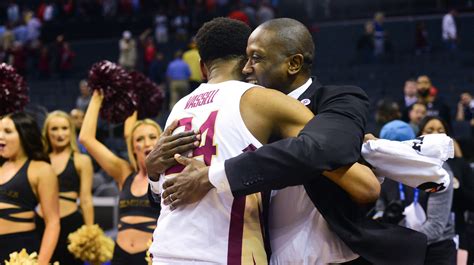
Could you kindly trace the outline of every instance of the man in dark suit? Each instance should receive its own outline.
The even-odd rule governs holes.
[[[315,206],[321,213],[333,232],[345,242],[350,249],[362,257],[355,262],[359,264],[423,264],[426,245],[426,237],[413,231],[396,226],[380,224],[365,217],[366,210],[352,199],[343,190],[326,178],[320,172],[334,170],[354,163],[359,159],[368,110],[368,100],[366,95],[360,88],[349,86],[323,86],[310,74],[314,49],[314,44],[308,31],[301,23],[290,19],[276,19],[263,24],[254,31],[249,39],[247,53],[249,59],[243,71],[259,84],[277,89],[287,94],[298,93],[300,101],[309,107],[316,115],[305,127],[297,138],[284,139],[262,147],[254,152],[246,153],[228,160],[223,164],[213,164],[210,168],[201,166],[197,162],[180,157],[179,160],[189,164],[181,175],[164,183],[165,191],[162,195],[165,203],[175,207],[198,200],[207,193],[204,183],[211,183],[218,191],[231,190],[234,196],[241,196],[271,189],[279,189],[294,185],[304,185],[307,193]],[[190,133],[183,133],[168,138],[164,137],[161,145],[147,159],[148,174],[152,178],[174,162],[173,154],[180,153],[193,147],[197,138]]]

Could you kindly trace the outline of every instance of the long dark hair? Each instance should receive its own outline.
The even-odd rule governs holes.
[[[10,118],[13,122],[19,135],[21,145],[25,153],[30,160],[44,161],[50,163],[49,157],[44,151],[44,147],[41,132],[38,125],[32,116],[24,112],[16,112],[0,118]]]
[[[439,117],[433,116],[427,116],[420,122],[419,127],[419,131],[417,135],[418,136],[420,136],[422,133],[428,122],[429,122],[432,120],[436,120],[440,121],[444,128],[447,136],[451,137],[451,133],[448,125],[445,120]]]

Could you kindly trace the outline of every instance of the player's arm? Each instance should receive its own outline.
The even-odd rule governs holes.
[[[209,170],[209,177],[211,181],[218,190],[230,189],[234,196],[242,196],[269,189],[280,189],[292,185],[300,185],[320,177],[318,173],[335,170],[341,167],[354,164],[359,158],[369,106],[367,95],[358,87],[320,87],[315,96],[311,97],[313,111],[318,114],[309,121],[297,137],[285,139],[263,146],[254,152],[245,153],[225,161],[224,165],[214,163]]]
[[[245,120],[245,113],[242,111],[246,109],[250,110],[254,117],[264,116],[258,123],[265,124],[265,121],[271,123],[272,130],[272,134],[284,138],[295,137],[314,116],[308,109],[298,101],[283,94],[275,90],[265,89],[252,89],[245,93],[241,102],[242,114]],[[353,200],[359,203],[366,203],[375,201],[378,197],[380,192],[380,186],[378,181],[375,176],[369,168],[358,163],[341,167],[333,171],[324,171],[323,175],[327,177],[347,192]],[[261,102],[261,98],[272,99]],[[260,124],[259,129],[263,127]]]

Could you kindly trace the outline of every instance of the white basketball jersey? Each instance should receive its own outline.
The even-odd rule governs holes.
[[[269,212],[269,230],[272,253],[270,264],[275,265],[321,265],[325,264],[346,262],[354,259],[359,256],[351,251],[345,243],[329,228],[328,224],[321,214],[314,205],[306,192],[303,185],[298,186],[288,187],[278,191],[272,191],[272,195]],[[307,83],[287,95],[296,99],[302,95],[312,82],[310,78]]]
[[[153,237],[153,241],[150,251],[153,257],[153,264],[267,264],[267,258],[264,250],[261,211],[261,194],[255,194],[243,197],[234,198],[231,193],[218,193],[213,189],[199,202],[182,207],[173,211],[162,203],[162,210]],[[203,161],[208,165],[218,161],[223,161],[247,151],[252,151],[262,145],[248,130],[244,123],[240,114],[240,101],[244,92],[255,85],[237,81],[227,81],[217,84],[202,84],[193,92],[179,101],[174,107],[167,121],[166,127],[174,120],[179,120],[180,127],[174,133],[186,130],[199,130],[201,135],[201,145],[193,151],[194,157]],[[182,166],[177,166],[170,169],[160,177],[160,181],[171,177],[182,170]]]
[[[358,257],[329,227],[326,221],[314,205],[305,190],[304,186],[300,185],[286,188],[278,191],[274,191],[271,200],[269,214],[269,230],[272,253],[270,264],[275,265],[318,265],[347,262]]]

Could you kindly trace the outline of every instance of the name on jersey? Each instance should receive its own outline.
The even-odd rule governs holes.
[[[218,93],[219,89],[215,90],[214,90],[199,94],[191,96],[187,102],[184,109],[188,109],[197,107],[212,103],[215,96]]]

